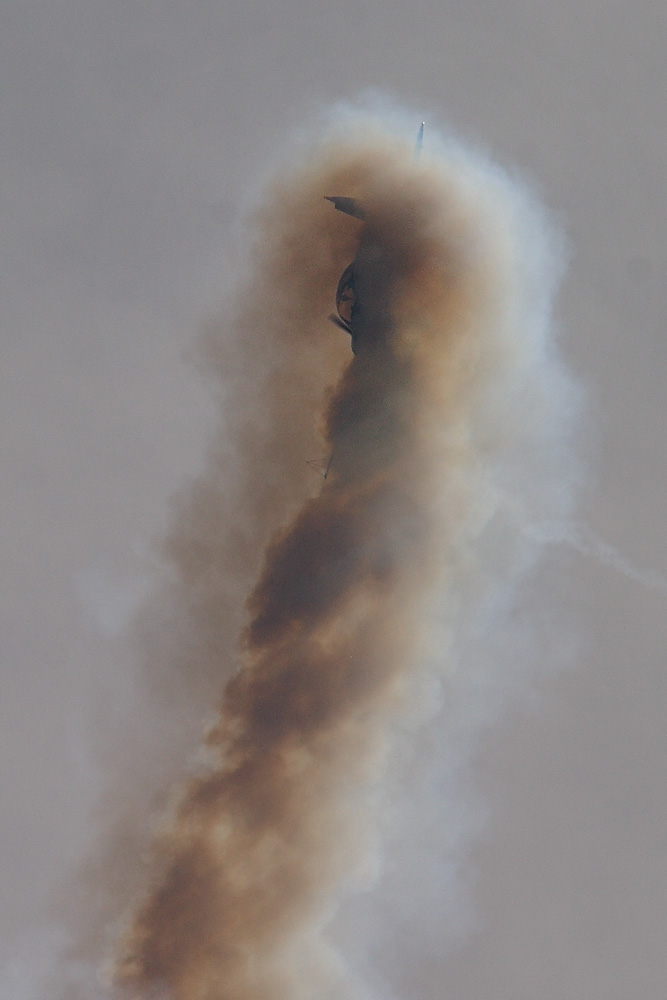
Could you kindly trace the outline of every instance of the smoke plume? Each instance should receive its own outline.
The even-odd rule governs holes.
[[[267,185],[252,223],[252,248],[224,323],[208,331],[203,349],[206,371],[219,387],[222,418],[202,476],[179,501],[167,545],[179,615],[188,622],[181,658],[185,676],[227,679],[218,716],[206,735],[204,764],[181,788],[154,838],[152,882],[125,920],[109,975],[122,997],[180,1000],[323,1000],[359,992],[326,934],[341,900],[379,870],[382,799],[401,727],[432,714],[431,700],[445,697],[460,625],[482,616],[533,562],[540,542],[521,531],[521,519],[564,516],[569,500],[566,429],[571,393],[551,340],[549,310],[560,258],[540,209],[496,168],[428,134],[423,155],[415,161],[411,143],[369,117],[349,115],[314,139]],[[356,256],[364,338],[353,357],[347,335],[326,322],[340,273]],[[325,195],[353,197],[365,216],[361,220],[335,211]],[[306,463],[316,456],[331,463],[326,479],[319,478]]]

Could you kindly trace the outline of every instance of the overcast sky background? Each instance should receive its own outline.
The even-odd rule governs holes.
[[[564,225],[573,254],[558,306],[564,353],[589,395],[585,439],[589,478],[579,518],[641,571],[667,572],[665,524],[666,446],[667,183],[667,9],[661,0],[506,0],[502,3],[369,2],[191,1],[4,0],[0,14],[0,167],[2,347],[2,648],[0,704],[0,950],[7,1000],[29,979],[58,890],[95,840],[105,765],[95,738],[102,727],[107,754],[129,738],[146,704],[121,630],[154,571],[151,545],[167,520],[169,497],[200,465],[213,409],[205,386],[185,358],[194,337],[221,299],[240,214],[290,132],[322,106],[378,86],[428,120],[444,123],[528,176]],[[568,629],[546,658],[570,662],[566,670],[538,671],[530,691],[479,743],[474,778],[490,810],[485,832],[471,847],[467,879],[475,900],[475,924],[457,947],[410,948],[391,958],[391,980],[406,997],[533,1000],[656,1000],[667,982],[666,587],[648,587],[598,560],[554,547],[535,587]]]

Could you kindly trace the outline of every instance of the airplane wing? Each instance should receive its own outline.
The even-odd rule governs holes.
[[[425,122],[422,121],[419,128],[416,141],[414,153],[414,158],[416,161],[419,157],[422,149],[424,132]]]
[[[326,200],[332,202],[337,210],[359,219],[364,219],[365,215],[362,209],[353,198],[341,196],[324,196]]]
[[[365,220],[365,214],[363,209],[354,198],[342,196],[324,196],[326,200],[330,201],[338,211],[349,215],[361,220]],[[422,148],[425,123],[422,121],[419,128],[415,145],[414,156],[415,160],[419,158]]]

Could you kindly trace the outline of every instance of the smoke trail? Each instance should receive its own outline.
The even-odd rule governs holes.
[[[228,327],[207,337],[206,361],[222,388],[226,424],[211,449],[207,469],[180,507],[168,545],[180,597],[191,624],[193,672],[229,676],[218,719],[207,734],[207,768],[184,787],[155,841],[155,881],[131,914],[118,944],[112,979],[125,996],[181,1000],[309,1000],[355,993],[325,931],[342,896],[371,876],[377,863],[377,811],[398,720],[424,712],[425,677],[448,674],[447,647],[464,604],[478,607],[532,563],[538,546],[502,524],[502,490],[507,477],[556,518],[568,510],[569,485],[553,490],[553,474],[567,468],[565,431],[570,389],[549,340],[549,304],[558,257],[545,239],[543,217],[501,174],[453,145],[415,164],[410,144],[365,117],[350,117],[314,142],[302,159],[270,184],[257,215],[253,258]],[[364,337],[355,356],[325,319],[340,272],[357,254]],[[236,673],[228,659],[239,616],[228,611],[259,568],[249,596]],[[305,461],[317,449],[335,459],[317,494]],[[352,196],[363,207],[364,221],[337,213],[322,195]],[[244,470],[227,489],[222,481],[230,439],[237,442]],[[526,479],[526,460],[536,462],[535,480]]]
[[[622,576],[647,588],[667,595],[667,578],[656,570],[642,570],[631,563],[620,551],[600,537],[585,525],[563,524],[541,526],[537,529],[541,534],[543,540],[558,544],[567,545],[582,555],[594,559],[602,565],[614,570]]]

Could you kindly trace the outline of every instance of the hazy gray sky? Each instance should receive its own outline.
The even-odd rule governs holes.
[[[48,956],[44,943],[57,893],[110,818],[95,808],[107,766],[133,768],[123,752],[155,692],[139,675],[135,655],[118,637],[134,604],[155,572],[151,546],[168,517],[169,497],[200,465],[212,410],[205,386],[184,358],[196,333],[221,299],[238,237],[238,209],[249,201],[290,132],[322,106],[378,86],[429,119],[449,126],[529,177],[563,224],[573,252],[558,308],[565,354],[588,391],[590,416],[583,430],[590,474],[579,517],[643,571],[667,569],[664,521],[667,457],[664,446],[667,285],[665,94],[667,10],[658,0],[588,3],[519,2],[322,4],[177,2],[7,2],[0,16],[2,270],[3,554],[0,737],[2,908],[0,919],[3,999],[31,997],[30,976]],[[409,914],[399,948],[375,958],[400,995],[417,997],[615,1000],[658,997],[667,981],[666,686],[664,667],[667,597],[597,561],[555,546],[523,611],[550,639],[545,665],[567,664],[568,670],[533,669],[531,685],[504,720],[481,737],[469,780],[489,810],[483,834],[472,843],[466,876],[475,912],[468,935],[453,949],[450,926],[412,943]],[[158,709],[144,749],[148,757],[174,719]],[[186,743],[198,726],[195,709],[177,740]],[[198,695],[202,715],[215,686]]]

